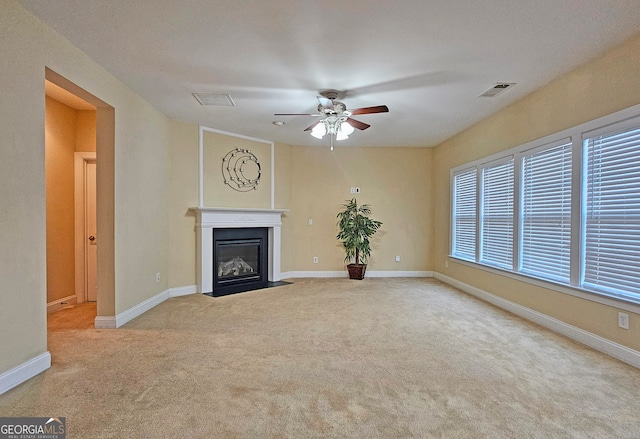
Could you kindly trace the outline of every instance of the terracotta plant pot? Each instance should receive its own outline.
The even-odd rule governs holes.
[[[352,279],[362,280],[364,278],[367,265],[365,264],[348,264],[347,267],[349,274],[349,278]]]

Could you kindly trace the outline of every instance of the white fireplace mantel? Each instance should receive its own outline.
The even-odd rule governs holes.
[[[189,210],[196,212],[197,218],[196,226],[197,238],[197,271],[198,293],[204,293],[213,292],[213,230],[217,228],[237,228],[260,227],[268,228],[268,281],[275,282],[281,280],[280,270],[281,250],[281,215],[289,209],[228,208],[212,207],[194,207]]]

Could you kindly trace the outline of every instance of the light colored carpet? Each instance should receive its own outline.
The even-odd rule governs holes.
[[[118,330],[88,330],[80,317],[80,330],[63,323],[49,330],[49,346],[54,365],[43,374],[0,396],[0,416],[66,416],[69,438],[596,438],[640,438],[640,370],[582,346],[431,279],[297,279],[290,285],[218,298],[192,295],[168,300]]]

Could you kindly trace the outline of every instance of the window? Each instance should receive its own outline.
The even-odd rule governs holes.
[[[640,105],[618,113],[462,166],[452,170],[452,223],[451,256],[501,270],[572,287],[571,293],[577,289],[640,304]]]
[[[514,162],[511,158],[509,161],[484,168],[482,173],[481,222],[481,253],[480,260],[484,263],[510,269],[513,265],[513,232]]]
[[[583,280],[586,287],[613,293],[626,292],[640,295],[640,128],[592,137],[585,140],[586,195],[584,209],[585,216],[584,253],[585,266]]]
[[[476,256],[476,226],[477,172],[475,168],[462,172],[454,176],[453,225],[452,254],[460,258],[470,260],[475,260]]]
[[[566,283],[570,282],[571,232],[571,146],[571,142],[566,142],[557,146],[547,147],[522,157],[521,255],[520,268],[522,272],[549,278]]]

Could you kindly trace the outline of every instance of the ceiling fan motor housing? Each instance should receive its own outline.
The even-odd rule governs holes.
[[[346,111],[346,105],[341,102],[333,101],[333,106],[329,108],[326,107],[321,104],[318,105],[318,110],[320,113],[329,114],[333,114],[342,113]]]
[[[335,90],[325,90],[327,91],[320,92],[320,95],[324,97],[333,101],[339,97],[341,93],[339,91]]]

